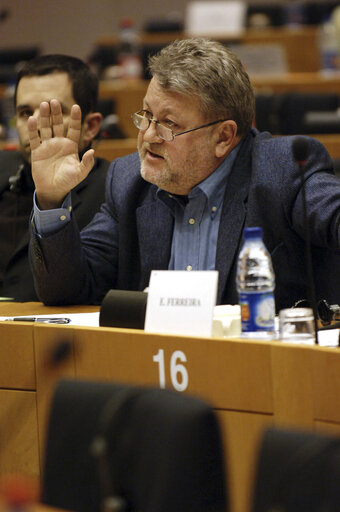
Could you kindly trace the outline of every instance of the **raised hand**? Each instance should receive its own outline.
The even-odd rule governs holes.
[[[80,162],[78,154],[78,146],[81,130],[81,111],[79,105],[73,105],[71,112],[69,124],[66,135],[60,103],[56,99],[49,102],[42,102],[40,106],[40,127],[36,117],[31,116],[28,121],[28,128],[31,150],[32,177],[35,183],[37,200],[41,209],[58,208],[67,194],[88,175],[93,166],[94,160],[94,149],[87,150]]]

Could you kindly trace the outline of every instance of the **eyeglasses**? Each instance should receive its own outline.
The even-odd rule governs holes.
[[[214,121],[188,130],[177,133],[173,133],[171,129],[161,124],[159,121],[152,119],[150,113],[144,110],[141,110],[131,115],[134,125],[140,130],[146,131],[149,127],[151,123],[154,123],[156,131],[158,137],[167,142],[173,141],[175,137],[187,133],[206,127],[228,120],[224,119]]]

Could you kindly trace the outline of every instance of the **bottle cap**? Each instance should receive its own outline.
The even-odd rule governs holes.
[[[130,28],[134,27],[134,20],[132,18],[128,17],[125,17],[121,19],[119,23],[119,27],[122,29],[125,28]]]
[[[243,234],[245,239],[262,239],[262,228],[260,227],[247,227],[249,228],[244,228]]]

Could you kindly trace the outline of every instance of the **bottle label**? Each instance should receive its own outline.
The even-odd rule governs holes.
[[[328,51],[324,51],[322,55],[322,68],[325,70],[336,70],[338,67],[338,57],[337,52],[336,50],[332,51],[330,50]]]
[[[242,332],[274,331],[275,303],[273,294],[270,290],[269,292],[253,292],[249,293],[245,292],[240,292],[241,321],[242,327]]]

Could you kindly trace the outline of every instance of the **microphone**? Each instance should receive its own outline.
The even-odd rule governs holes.
[[[310,235],[309,222],[307,212],[307,206],[305,184],[304,175],[305,171],[305,167],[309,152],[309,140],[300,136],[295,139],[292,146],[293,157],[300,170],[302,187],[301,188],[303,204],[303,215],[305,239],[305,249],[307,269],[308,298],[313,310],[315,334],[315,339],[317,345],[318,343],[317,309],[317,307],[313,270]]]
[[[18,168],[17,172],[14,176],[10,176],[9,179],[9,187],[11,191],[13,191],[17,192],[21,191],[22,183],[23,176],[24,164],[20,164]]]
[[[127,416],[126,408],[131,407],[136,399],[144,393],[143,389],[128,385],[117,391],[106,401],[99,415],[98,426],[98,430],[91,442],[89,449],[91,454],[96,461],[97,473],[99,481],[101,496],[101,510],[104,512],[125,512],[130,509],[127,498],[122,491],[119,476],[119,468],[114,468],[110,462],[109,452],[110,429],[118,430],[116,422]]]
[[[0,198],[7,190],[11,190],[13,192],[20,192],[21,190],[22,185],[23,177],[24,164],[20,164],[17,170],[16,174],[9,177],[7,182],[4,183],[2,187],[0,187]]]
[[[292,147],[294,161],[300,166],[304,166],[308,157],[309,151],[309,143],[307,139],[302,137],[297,137],[294,141]],[[303,174],[305,169],[302,169]],[[301,167],[300,168],[301,171]]]

